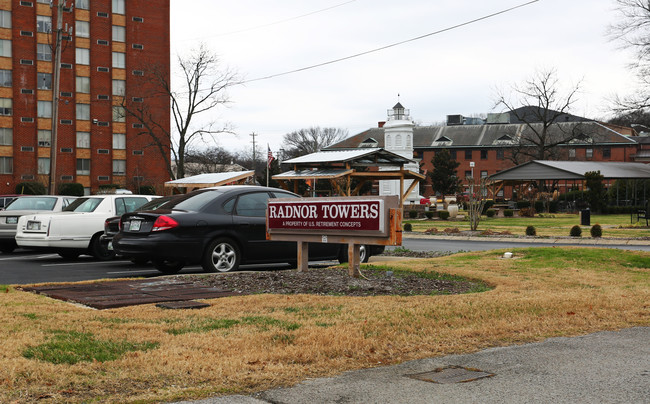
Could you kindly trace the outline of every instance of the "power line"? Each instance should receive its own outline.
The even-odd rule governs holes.
[[[227,36],[241,33],[256,30],[291,21],[309,16],[330,10],[356,1],[358,0],[351,0],[341,3],[328,7],[303,14],[297,16],[291,17],[273,22],[251,27],[233,31],[218,34],[210,36],[204,36],[199,38],[184,40],[187,41],[193,41],[197,39],[213,38]]]
[[[243,81],[232,84],[244,84],[257,81],[265,80],[317,68],[347,60],[401,45],[428,37],[450,31],[488,19],[499,15],[504,14],[540,1],[541,0],[533,0],[490,14],[471,20],[449,27],[429,33],[405,40],[377,48],[336,59],[285,72]]]

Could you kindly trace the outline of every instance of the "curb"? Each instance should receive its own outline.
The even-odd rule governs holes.
[[[560,238],[515,237],[483,236],[463,236],[441,235],[428,235],[419,233],[403,232],[403,238],[422,239],[431,239],[446,240],[496,242],[525,243],[554,244],[570,244],[593,245],[650,245],[650,240],[628,239],[622,239],[585,238],[572,237]]]

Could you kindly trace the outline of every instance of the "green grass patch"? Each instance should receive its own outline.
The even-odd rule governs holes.
[[[38,318],[38,316],[34,313],[24,313],[20,315],[28,319],[33,320],[39,319]]]
[[[185,327],[173,328],[166,330],[166,332],[172,335],[178,335],[190,333],[202,333],[220,329],[227,329],[231,328],[236,325],[239,324],[239,320],[227,319],[203,319],[195,321],[193,324]]]
[[[8,293],[11,289],[12,288],[8,285],[6,285],[0,284],[0,293]]]
[[[73,331],[53,331],[53,336],[48,342],[32,347],[27,348],[23,353],[24,358],[40,360],[56,364],[75,364],[79,362],[90,362],[94,361],[105,362],[118,359],[127,352],[138,351],[145,351],[157,348],[159,344],[151,342],[141,343],[132,343],[124,340],[120,341],[98,340],[90,333],[84,333]]]
[[[281,328],[287,331],[291,331],[299,329],[302,325],[298,323],[289,322],[268,317],[262,316],[252,316],[250,317],[245,317],[241,319],[242,324],[252,325],[256,326],[265,331],[273,327]]]

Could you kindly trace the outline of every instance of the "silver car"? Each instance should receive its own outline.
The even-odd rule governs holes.
[[[19,217],[28,214],[52,212],[59,212],[77,198],[73,196],[53,196],[39,195],[37,196],[26,195],[18,197],[14,200],[2,211],[0,211],[0,250],[4,253],[11,253],[17,246],[15,239],[17,225]]]

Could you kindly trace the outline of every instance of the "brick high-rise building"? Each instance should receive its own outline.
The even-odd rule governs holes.
[[[52,119],[55,81],[54,67],[58,9],[62,11],[63,37],[61,43],[60,83],[58,106],[55,183],[77,182],[82,184],[88,193],[95,192],[103,185],[115,184],[135,191],[142,185],[152,185],[161,193],[163,182],[169,179],[167,168],[170,154],[161,150],[144,131],[143,124],[124,112],[123,99],[131,105],[141,104],[154,114],[155,120],[161,127],[162,148],[168,151],[170,142],[164,136],[170,132],[169,97],[151,97],[149,74],[152,66],[169,81],[170,47],[169,0],[70,0],[58,7],[60,0],[36,0],[32,1],[0,0],[0,193],[14,193],[17,184],[23,182],[40,182],[47,186],[49,181],[53,123]]]

